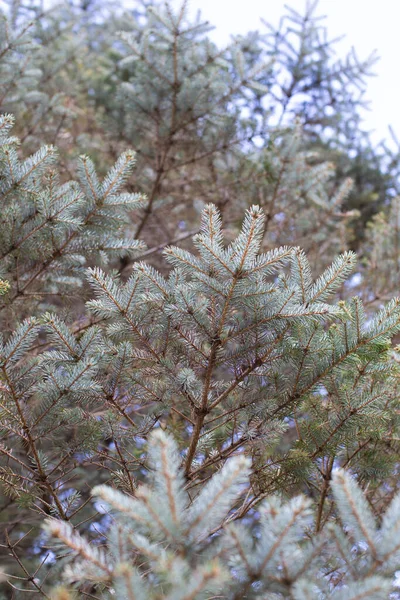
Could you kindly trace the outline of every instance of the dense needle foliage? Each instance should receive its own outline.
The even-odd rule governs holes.
[[[399,426],[399,367],[400,301],[397,297],[399,267],[398,151],[371,144],[361,119],[366,81],[376,57],[360,62],[354,53],[339,61],[318,17],[318,6],[309,3],[302,15],[289,8],[277,30],[266,24],[222,49],[211,40],[209,24],[189,19],[185,2],[176,10],[160,2],[138,2],[130,9],[90,0],[79,5],[67,2],[45,11],[40,5],[11,2],[0,16],[0,324],[0,567],[0,598],[117,598],[122,600],[307,599],[396,598],[396,573],[400,566]]]

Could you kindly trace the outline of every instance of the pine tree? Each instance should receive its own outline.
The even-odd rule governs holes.
[[[304,235],[293,242],[318,257],[315,247],[305,247],[304,241],[316,237],[317,229],[324,228],[327,216],[330,224],[327,238],[341,240],[336,248],[326,247],[325,265],[329,263],[332,253],[345,250],[355,228],[358,236],[363,231],[354,219],[348,224],[352,208],[361,209],[363,225],[381,205],[396,176],[398,157],[392,156],[391,174],[386,179],[371,176],[371,165],[379,171],[385,171],[385,156],[372,149],[365,133],[358,130],[366,78],[374,63],[374,55],[361,62],[352,54],[343,61],[335,61],[335,44],[327,40],[314,3],[309,5],[303,16],[289,10],[277,31],[272,28],[235,39],[226,49],[219,49],[206,37],[211,26],[201,21],[189,22],[185,5],[175,14],[161,3],[139,3],[132,13],[110,13],[106,5],[98,0],[89,4],[61,9],[39,16],[34,25],[34,34],[40,49],[29,57],[40,77],[36,89],[24,90],[23,99],[32,97],[29,111],[22,104],[24,121],[31,114],[20,136],[36,150],[38,131],[47,142],[59,144],[63,170],[70,171],[74,168],[70,160],[71,148],[89,149],[101,173],[105,173],[112,159],[133,146],[138,152],[138,186],[147,191],[149,205],[144,210],[133,234],[139,236],[141,227],[147,241],[152,245],[150,237],[155,231],[165,244],[193,235],[202,203],[212,202],[225,212],[228,221],[240,222],[242,212],[257,199],[271,206],[268,229],[280,231],[289,224],[281,220],[282,212],[289,218],[296,217],[297,202],[305,203]],[[294,153],[286,166],[285,137],[296,147],[307,171],[320,169],[318,182],[307,176],[307,183],[290,181],[291,191],[300,186],[300,194],[289,205],[286,201],[288,179],[274,165],[284,159],[284,173],[298,166]],[[308,191],[324,181],[327,195],[335,198],[346,175],[357,179],[341,212],[340,202],[319,212],[309,195]],[[337,178],[331,165],[323,165],[325,157],[341,165]],[[292,129],[293,117],[300,119],[300,130],[288,135],[287,128]],[[172,210],[179,214],[173,225],[166,216]],[[18,104],[2,108],[15,113]],[[269,248],[277,243],[270,231]],[[174,125],[172,132],[171,109],[174,105]],[[148,99],[146,106],[139,103],[142,96]],[[312,230],[306,225],[309,220],[315,223]],[[176,75],[180,93],[174,88]],[[71,42],[70,30],[77,33]],[[370,199],[378,192],[378,201]]]
[[[8,580],[0,583],[2,597],[70,597],[73,592],[60,586],[62,561],[49,550],[42,523],[76,553],[65,573],[81,597],[162,598],[358,598],[385,598],[392,592],[397,556],[399,422],[398,417],[399,356],[391,341],[400,332],[400,300],[395,298],[397,269],[396,192],[397,155],[370,154],[365,135],[357,133],[360,102],[349,79],[362,85],[371,61],[334,64],[311,5],[303,18],[292,10],[278,32],[237,37],[227,49],[220,50],[208,38],[209,25],[188,20],[185,3],[176,14],[168,7],[146,2],[129,15],[96,2],[62,6],[42,16],[36,7],[13,3],[0,54],[0,76],[6,91],[0,105],[5,114],[0,117],[0,192],[2,203],[0,238],[0,406],[1,558]],[[372,213],[387,201],[391,216],[376,216],[363,242],[364,264],[349,250],[355,231],[362,229],[377,188],[381,193]],[[362,275],[362,292],[354,298],[353,269]],[[35,17],[31,30],[37,47],[29,46],[26,16]],[[339,79],[347,82],[336,99],[334,88]],[[362,212],[359,226],[354,206]],[[94,158],[81,153],[84,145]]]
[[[159,422],[167,421],[185,453],[184,472],[190,489],[198,490],[230,455],[243,451],[253,458],[253,471],[246,498],[231,519],[242,518],[271,491],[296,489],[312,482],[318,498],[318,530],[329,515],[327,487],[335,460],[349,465],[364,478],[367,466],[378,478],[390,464],[384,430],[395,425],[397,368],[390,358],[388,339],[400,329],[400,302],[394,299],[366,328],[360,300],[332,304],[327,302],[354,267],[355,258],[350,252],[340,256],[315,282],[303,251],[287,246],[259,254],[265,222],[261,210],[255,206],[249,210],[237,239],[225,246],[219,212],[211,205],[204,210],[201,231],[194,239],[197,255],[173,246],[164,251],[172,269],[167,278],[145,263],[137,262],[127,283],[120,283],[115,273],[107,274],[98,267],[89,268],[88,278],[96,297],[87,304],[93,318],[81,328],[72,328],[53,312],[27,319],[10,337],[2,348],[2,412],[4,437],[2,478],[7,493],[19,509],[24,505],[34,525],[34,514],[54,514],[67,523],[87,509],[88,498],[79,476],[74,487],[64,491],[67,482],[76,479],[75,472],[85,466],[86,481],[95,464],[110,473],[116,485],[134,493],[136,469],[150,468],[141,456],[140,440]],[[131,156],[122,157],[103,182],[99,183],[88,159],[83,158],[80,169],[83,199],[78,195],[78,209],[84,216],[76,233],[69,212],[67,232],[62,226],[56,239],[59,220],[41,221],[28,231],[39,232],[55,227],[51,237],[64,250],[79,236],[79,249],[90,256],[93,249],[92,216],[109,218],[117,209],[137,203],[137,196],[117,194],[131,164]],[[43,163],[32,157],[20,165],[11,152],[14,140],[4,139],[4,197],[17,199],[36,198]],[[16,303],[21,285],[29,287],[20,277],[9,285],[7,311]],[[36,282],[53,261],[54,249],[50,246],[50,257],[34,271]],[[109,226],[107,248],[137,250],[137,243],[111,243]],[[60,275],[65,252],[57,252],[59,286],[72,283]],[[28,235],[33,261],[36,240]],[[61,196],[69,209],[71,197],[67,194]],[[26,194],[12,194],[19,185]],[[37,355],[37,337],[44,337]],[[50,268],[46,283],[54,284]],[[15,544],[9,539],[7,547],[15,552]],[[29,188],[31,171],[38,172]],[[103,252],[105,240],[96,234]],[[5,119],[5,130],[11,125],[11,119]]]
[[[0,96],[0,110],[4,113],[12,112],[17,119],[18,133],[27,150],[35,151],[44,143],[54,144],[61,141],[66,137],[70,142],[70,134],[67,133],[77,115],[75,110],[76,96],[79,91],[79,84],[71,84],[71,72],[78,62],[77,56],[84,60],[84,45],[81,39],[75,39],[71,33],[73,25],[68,9],[44,12],[42,6],[25,6],[18,2],[11,2],[9,19],[1,12],[1,33],[2,47],[0,53],[0,82],[2,86],[2,92]]]
[[[134,498],[106,486],[98,486],[92,492],[109,524],[103,527],[107,548],[93,546],[69,525],[55,520],[47,520],[46,530],[59,540],[61,548],[68,547],[71,551],[65,559],[64,578],[83,592],[100,593],[102,598],[123,598],[127,600],[169,598],[185,600],[207,598],[213,595],[228,599],[292,598],[296,600],[315,598],[338,600],[375,599],[387,598],[394,589],[392,584],[399,557],[399,538],[393,535],[398,530],[400,519],[400,495],[394,498],[379,526],[360,488],[344,470],[336,469],[331,480],[336,510],[344,528],[334,525],[321,534],[312,532],[315,520],[309,500],[303,496],[297,496],[286,502],[277,496],[268,498],[259,506],[260,520],[257,531],[252,532],[249,524],[234,524],[228,510],[241,497],[241,488],[249,473],[250,462],[242,456],[233,457],[209,480],[194,500],[186,490],[183,473],[179,468],[181,457],[174,442],[159,429],[150,438],[149,455],[152,471],[150,483],[139,487]],[[65,589],[59,588],[53,596],[58,599],[74,597]]]
[[[148,243],[155,231],[167,244],[175,239],[193,236],[201,206],[210,201],[225,213],[228,222],[239,222],[243,211],[257,199],[267,206],[269,231],[269,246],[279,243],[273,238],[290,225],[280,219],[281,212],[290,219],[297,216],[296,205],[305,205],[304,225],[293,229],[294,236],[298,230],[301,236],[293,243],[302,245],[329,221],[329,239],[334,239],[333,230],[340,241],[340,250],[344,250],[347,242],[346,221],[352,216],[341,214],[340,205],[350,190],[348,184],[344,193],[340,186],[344,177],[333,182],[334,168],[323,159],[327,153],[326,144],[347,153],[355,149],[355,128],[345,134],[342,130],[357,120],[361,101],[350,79],[362,87],[375,58],[360,62],[351,56],[342,64],[331,59],[334,46],[323,39],[323,30],[314,14],[315,6],[310,5],[304,18],[289,14],[285,21],[288,30],[268,34],[260,33],[237,38],[225,49],[219,49],[206,36],[211,26],[200,20],[189,22],[185,2],[176,14],[157,1],[132,14],[117,15],[91,34],[104,49],[101,64],[92,69],[96,76],[89,77],[90,93],[102,127],[94,143],[92,131],[82,139],[92,147],[101,163],[105,151],[122,151],[127,144],[138,149],[138,185],[148,192],[148,204],[136,229],[135,236],[143,235]],[[285,103],[281,75],[285,59],[285,79],[292,81],[292,92]],[[331,94],[341,81],[347,82],[337,108]],[[312,61],[317,56],[322,80],[319,84],[312,70]],[[166,217],[171,210],[179,216],[179,228]],[[287,58],[286,40],[299,55]],[[326,248],[325,265],[338,248]],[[299,192],[290,201],[286,200],[288,187]],[[103,126],[109,133],[108,146],[104,147]],[[306,118],[301,116],[317,110],[322,114]],[[290,40],[289,29],[295,31],[295,40]],[[337,200],[332,205],[325,200],[330,197]],[[307,171],[305,178],[299,175],[300,169]],[[366,181],[358,195],[370,184]],[[312,231],[306,224],[309,220],[313,223]],[[283,104],[284,112],[277,123]],[[293,116],[299,120],[294,127]],[[334,144],[340,138],[344,143]]]

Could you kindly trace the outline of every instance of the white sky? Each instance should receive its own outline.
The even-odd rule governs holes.
[[[337,45],[337,52],[344,55],[353,45],[359,58],[365,58],[376,48],[381,60],[373,67],[377,77],[370,78],[366,97],[370,102],[370,111],[365,113],[365,122],[368,129],[376,131],[373,139],[378,140],[388,136],[388,124],[392,126],[398,138],[400,138],[400,87],[399,74],[400,52],[400,0],[320,0],[317,9],[318,14],[327,16],[324,22],[330,39],[344,34],[346,38]],[[306,0],[243,0],[189,0],[189,10],[194,14],[200,9],[203,18],[217,28],[210,34],[219,45],[229,41],[231,34],[245,33],[250,30],[262,29],[261,17],[274,24],[278,24],[280,16],[284,13],[284,5],[287,4],[299,12],[303,12]],[[181,0],[168,0],[174,8],[181,6]]]

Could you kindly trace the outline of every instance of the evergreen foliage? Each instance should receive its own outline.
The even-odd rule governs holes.
[[[339,468],[331,476],[335,506],[343,527],[333,525],[320,534],[309,536],[315,520],[309,499],[299,495],[286,502],[274,495],[264,500],[259,507],[259,524],[255,532],[248,525],[232,523],[229,509],[240,498],[242,484],[248,477],[250,462],[242,456],[231,458],[218,473],[211,478],[193,501],[185,489],[184,473],[179,470],[181,457],[175,444],[163,431],[157,429],[150,437],[149,459],[152,470],[150,484],[140,486],[133,498],[106,486],[98,486],[93,491],[94,497],[110,520],[110,533],[104,532],[107,542],[107,550],[91,545],[68,524],[50,519],[45,525],[48,532],[71,550],[65,561],[64,578],[76,586],[94,583],[102,598],[118,597],[128,600],[165,598],[187,600],[213,597],[237,599],[242,598],[271,598],[353,600],[360,598],[377,599],[389,597],[399,558],[399,540],[393,538],[400,521],[400,495],[395,496],[379,526],[362,492],[352,477]],[[56,590],[54,598],[73,598],[65,588]]]
[[[82,270],[88,257],[95,255],[97,260],[108,261],[108,256],[130,253],[143,247],[139,241],[122,236],[123,226],[127,221],[129,212],[141,206],[139,194],[120,193],[120,189],[130,174],[134,163],[134,152],[127,152],[123,154],[101,183],[98,178],[92,160],[82,155],[77,167],[77,182],[61,183],[54,167],[57,152],[53,146],[45,146],[24,160],[20,160],[17,150],[18,140],[8,136],[14,119],[9,115],[5,115],[0,118],[0,140],[1,190],[3,205],[0,248],[1,274],[9,283],[10,289],[2,307],[9,315],[16,303],[35,303],[46,295],[67,295],[70,289],[77,291],[82,281]],[[107,228],[103,227],[107,219]]]
[[[34,596],[62,600],[73,598],[227,598],[309,599],[396,598],[395,576],[399,558],[399,367],[400,301],[398,297],[398,152],[372,146],[359,121],[366,78],[375,58],[359,62],[354,54],[338,62],[311,3],[302,16],[290,9],[278,28],[237,37],[226,49],[218,48],[208,37],[210,25],[189,19],[186,2],[176,12],[161,2],[138,2],[131,11],[90,0],[81,4],[66,3],[47,11],[14,0],[0,22],[0,194],[2,205],[0,236],[0,564],[6,575],[0,578],[0,599]],[[60,539],[62,552],[42,529]]]

